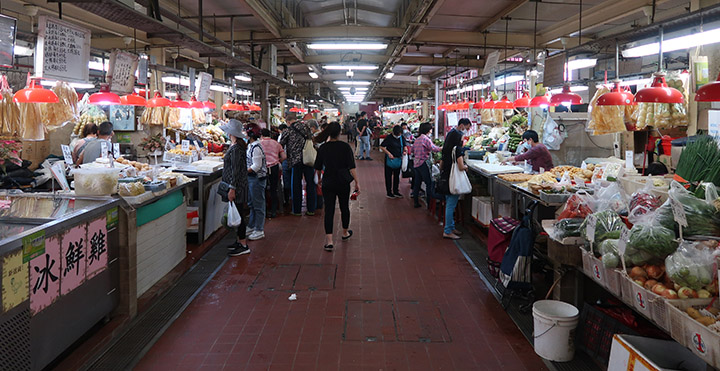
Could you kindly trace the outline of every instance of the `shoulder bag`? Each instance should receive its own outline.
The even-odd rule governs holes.
[[[386,154],[386,163],[389,168],[394,169],[400,169],[402,165],[402,156],[400,157],[395,157],[391,159]],[[400,142],[401,146],[401,151],[402,149],[402,139]]]
[[[457,195],[468,194],[472,192],[472,186],[470,182],[466,172],[459,169],[457,163],[457,159],[456,152],[457,146],[453,150],[453,161],[450,174],[449,180],[450,194]]]
[[[302,152],[303,164],[307,166],[314,166],[315,161],[317,153],[313,143],[312,138],[308,138],[298,130],[298,129],[291,125],[290,128],[291,128],[302,137],[306,139],[304,147]]]

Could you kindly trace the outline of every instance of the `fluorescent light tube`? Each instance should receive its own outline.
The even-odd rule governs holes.
[[[315,79],[319,78],[319,75],[317,73],[313,72],[309,72],[309,76],[314,79]]]
[[[663,52],[669,52],[686,49],[698,46],[712,44],[720,42],[720,29],[711,30],[674,38],[663,40]],[[654,55],[659,53],[659,43],[656,42],[627,49],[622,51],[623,57],[627,58],[640,57]]]
[[[586,86],[571,86],[570,89],[571,92],[578,92],[587,91],[589,88]],[[557,94],[562,92],[562,88],[558,88],[556,89],[551,89],[550,92],[552,94]]]
[[[381,50],[386,48],[388,44],[378,43],[312,43],[307,45],[309,49],[322,50]]]
[[[342,80],[341,80],[333,82],[337,85],[346,85],[363,86],[367,86],[371,84],[369,81],[360,81]]]
[[[89,61],[88,64],[88,68],[92,70],[103,71],[107,71],[107,65],[104,65],[104,63],[99,61]]]
[[[186,86],[190,86],[190,83],[189,78],[185,77],[169,76],[164,76],[161,81],[165,83],[172,84]]]
[[[392,79],[394,77],[395,73],[393,72],[388,72],[387,74],[386,72],[385,78],[388,79]]]
[[[228,87],[219,85],[211,85],[210,87],[210,91],[211,90],[219,92],[230,93],[232,92],[232,89]]]
[[[252,80],[251,77],[244,75],[236,75],[234,78],[237,80],[246,82],[250,82]]]
[[[568,69],[572,71],[573,70],[588,68],[596,66],[597,62],[597,59],[575,59],[577,60],[572,60],[568,62]]]
[[[324,65],[323,68],[327,70],[374,70],[378,69],[378,66],[368,65]]]
[[[80,83],[72,82],[68,84],[75,89],[91,89],[95,88],[95,85],[90,83]],[[41,80],[40,83],[44,86],[55,86],[56,82],[55,80]]]
[[[29,56],[33,54],[35,49],[19,45],[15,45],[14,48],[14,54],[20,56]]]

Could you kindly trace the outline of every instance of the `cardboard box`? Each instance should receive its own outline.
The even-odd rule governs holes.
[[[660,371],[683,370],[703,370],[707,368],[704,361],[695,356],[686,348],[676,342],[630,335],[620,335],[616,334],[613,338],[610,355],[608,370]]]
[[[32,165],[28,168],[31,170],[37,169],[48,156],[50,153],[50,149],[49,140],[37,141],[24,140],[23,142],[21,158],[24,160],[31,161]]]

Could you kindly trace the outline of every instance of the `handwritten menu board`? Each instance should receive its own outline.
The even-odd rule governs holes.
[[[67,81],[78,81],[83,82],[88,81],[91,31],[67,22],[45,16],[39,16],[38,38],[35,56],[35,71],[40,77],[56,79]]]
[[[7,67],[12,67],[14,63],[14,48],[17,26],[17,19],[1,15],[0,16],[0,66]]]
[[[564,67],[565,63],[565,54],[561,54],[551,57],[547,58],[545,62],[545,67],[543,81],[544,86],[549,87],[562,85],[564,82],[564,77],[565,71]]]
[[[138,56],[134,54],[117,50],[113,50],[110,59],[108,79],[110,82],[110,91],[121,94],[128,94],[133,91],[135,84],[135,72],[138,66]]]
[[[207,101],[209,97],[210,87],[212,80],[212,76],[208,73],[204,72],[200,72],[198,76],[199,81],[196,85],[195,95],[198,101]]]

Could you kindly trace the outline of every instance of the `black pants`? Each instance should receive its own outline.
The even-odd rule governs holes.
[[[249,218],[249,211],[247,203],[235,202],[235,205],[241,217],[241,223],[236,229],[237,241],[242,240],[246,238],[246,234],[247,222]]]
[[[426,199],[429,205],[430,198],[440,198],[434,194],[433,185],[431,174],[426,161],[420,166],[413,169],[415,174],[414,178],[413,189],[414,203],[417,204],[419,203],[419,194],[421,183],[424,182],[426,186]]]
[[[385,165],[385,182],[387,195],[399,194],[399,188],[400,174],[401,168],[395,169],[390,168],[386,163]]]
[[[280,166],[281,165],[277,164],[269,168],[269,173],[268,180],[270,196],[270,209],[268,215],[271,216],[275,216],[277,212],[279,201],[278,189],[280,172]]]
[[[322,190],[325,203],[324,225],[326,234],[332,234],[333,232],[336,197],[338,201],[341,214],[342,227],[346,230],[349,226],[350,220],[349,197],[350,199],[350,183],[343,185],[323,185]]]

